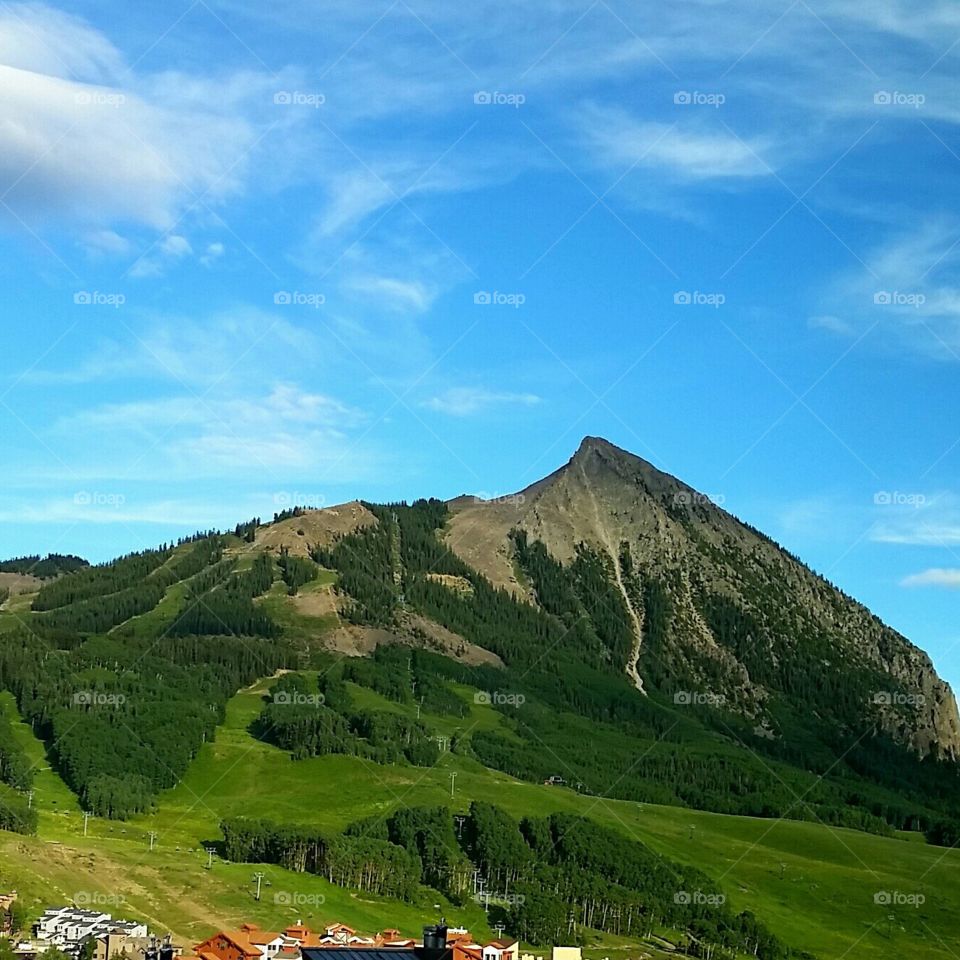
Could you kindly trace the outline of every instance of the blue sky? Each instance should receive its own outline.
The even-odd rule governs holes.
[[[930,652],[948,680],[960,681],[960,489],[960,282],[960,102],[956,99],[960,9],[950,2],[693,2],[685,4],[552,0],[515,6],[496,3],[199,0],[172,4],[77,0],[68,7],[0,4],[0,274],[5,302],[0,398],[5,480],[0,498],[0,555],[69,550],[98,560],[196,529],[269,514],[293,500],[317,505],[351,499],[510,493],[562,464],[586,434],[602,435],[683,479],[776,538]]]

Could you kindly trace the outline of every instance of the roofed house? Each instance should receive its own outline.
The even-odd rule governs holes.
[[[261,960],[263,953],[259,947],[255,945],[240,931],[234,932],[220,931],[201,943],[196,945],[195,952],[200,960]]]
[[[483,946],[482,951],[483,960],[519,960],[519,945],[518,941],[511,939],[498,939],[489,942]]]
[[[408,940],[393,941],[389,945],[382,940],[382,934],[377,936],[381,939],[381,944],[340,944],[332,943],[316,947],[304,947],[301,952],[303,960],[453,960],[453,951],[447,944],[447,929],[444,924],[424,928],[423,943],[419,944]],[[382,933],[396,934],[396,930],[382,931]],[[355,931],[350,932],[356,937]]]

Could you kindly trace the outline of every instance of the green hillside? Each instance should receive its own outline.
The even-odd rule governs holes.
[[[634,566],[627,547],[616,556],[582,546],[565,566],[541,542],[514,535],[512,551],[537,602],[526,602],[467,565],[447,544],[448,508],[436,500],[411,505],[365,506],[366,525],[333,531],[322,545],[302,541],[301,523],[322,536],[323,511],[276,520],[270,550],[257,541],[258,524],[240,525],[234,535],[204,534],[50,580],[0,610],[0,815],[14,833],[0,833],[0,883],[17,888],[34,909],[66,900],[135,913],[191,942],[247,919],[273,926],[301,919],[316,926],[338,918],[368,931],[394,925],[412,934],[439,912],[483,935],[499,920],[545,945],[569,929],[599,956],[637,949],[619,933],[701,956],[745,950],[765,958],[950,957],[960,942],[956,851],[948,847],[955,822],[957,767],[944,757],[920,760],[861,710],[874,680],[861,670],[833,671],[832,685],[807,694],[806,659],[818,657],[825,638],[806,638],[788,673],[794,686],[769,700],[776,734],[726,702],[693,697],[695,677],[675,665],[673,682],[655,680],[641,697],[625,668],[638,638],[653,649],[684,624],[657,575]],[[705,605],[719,639],[747,650],[763,622],[714,599]],[[514,883],[521,897],[484,906],[471,897],[465,870],[484,864],[493,891]],[[415,831],[431,821],[447,833],[428,853]],[[371,895],[366,871],[402,902]],[[452,836],[453,813],[466,816],[466,837]],[[254,902],[252,877],[265,873],[264,898]],[[929,846],[922,833],[937,827],[943,847]],[[690,683],[684,699],[670,693],[681,677]],[[476,846],[481,822],[495,841]],[[691,890],[718,903],[683,901]]]
[[[39,838],[0,834],[0,878],[37,904],[78,898],[142,916],[186,939],[199,939],[214,928],[248,919],[270,926],[301,918],[312,924],[338,919],[369,931],[393,924],[410,933],[435,915],[435,893],[412,905],[357,896],[317,877],[264,866],[269,884],[260,903],[253,901],[252,866],[216,861],[207,871],[206,842],[218,840],[220,818],[241,814],[339,829],[359,818],[409,804],[448,804],[452,810],[465,809],[471,799],[489,799],[517,816],[559,811],[578,812],[642,841],[667,856],[695,865],[722,884],[736,909],[751,909],[785,940],[828,960],[849,956],[950,958],[960,943],[960,852],[814,824],[735,817],[577,795],[568,789],[521,783],[449,752],[435,768],[384,766],[349,757],[325,757],[294,761],[277,748],[253,739],[246,728],[260,711],[267,680],[233,697],[215,742],[206,744],[178,786],[162,795],[156,812],[123,823],[91,817],[86,839],[77,803],[56,775],[44,767],[42,749],[23,726],[19,730],[40,766],[34,801],[40,813]],[[441,905],[450,920],[486,933],[480,906],[461,909]],[[499,725],[497,712],[471,701],[465,725]],[[878,905],[874,896],[882,892],[927,898],[921,907]],[[407,710],[365,689],[362,697],[388,710]],[[427,718],[435,729],[451,731],[450,718]],[[607,938],[597,950],[609,955],[618,945]],[[149,832],[156,832],[155,851],[149,852]],[[456,772],[454,798],[450,798],[450,774]]]

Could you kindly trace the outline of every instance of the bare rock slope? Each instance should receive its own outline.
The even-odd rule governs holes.
[[[762,723],[768,691],[728,644],[720,643],[704,614],[704,598],[719,598],[747,615],[756,628],[748,641],[761,647],[766,664],[788,663],[791,646],[806,643],[831,651],[829,666],[841,671],[855,664],[890,679],[890,705],[883,702],[888,693],[879,688],[865,711],[877,711],[886,730],[924,755],[960,757],[960,718],[951,688],[938,677],[926,654],[757,531],[744,524],[689,486],[603,439],[588,437],[565,466],[514,496],[487,501],[465,496],[449,502],[452,516],[446,536],[448,545],[466,562],[498,585],[534,602],[535,596],[514,565],[509,533],[515,527],[542,541],[557,560],[570,561],[579,542],[609,553],[636,630],[636,653],[626,668],[641,691],[644,685],[642,649],[645,610],[630,598],[619,576],[618,554],[625,543],[642,577],[655,577],[669,591],[672,613],[666,650],[672,665],[681,665],[685,675],[720,685],[741,711]]]

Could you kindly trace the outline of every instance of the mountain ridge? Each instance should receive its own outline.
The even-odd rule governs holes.
[[[623,584],[618,553],[625,543],[644,574],[668,580],[675,621],[664,654],[672,669],[681,663],[686,674],[702,685],[720,671],[722,694],[765,729],[771,685],[757,678],[756,655],[733,652],[705,616],[705,605],[733,605],[748,617],[757,636],[742,637],[741,644],[766,644],[769,657],[780,660],[797,638],[808,637],[823,645],[836,668],[857,667],[889,677],[891,689],[874,689],[872,703],[864,704],[864,714],[876,714],[884,730],[922,755],[960,758],[960,717],[951,687],[936,674],[929,655],[767,537],[731,515],[710,497],[601,437],[586,436],[566,464],[513,495],[490,500],[461,496],[447,503],[452,515],[445,536],[449,548],[495,583],[534,603],[537,593],[516,570],[509,533],[516,528],[544,544],[551,555],[564,564],[572,561],[581,542],[600,549],[610,558],[618,587],[636,626],[637,658],[625,670],[642,691],[652,669],[650,637],[644,638],[644,611],[632,602]],[[778,602],[788,611],[784,614],[774,609]]]

